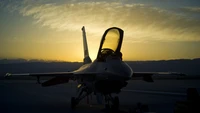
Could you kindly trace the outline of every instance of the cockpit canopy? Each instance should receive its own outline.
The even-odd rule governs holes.
[[[107,56],[112,55],[119,56],[121,57],[122,55],[120,51],[123,38],[123,30],[119,28],[115,27],[114,27],[107,29],[104,34],[101,41],[98,53],[97,58],[99,61],[104,61]]]

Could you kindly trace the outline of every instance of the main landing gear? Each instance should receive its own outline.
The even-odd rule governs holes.
[[[118,111],[119,109],[119,99],[116,95],[114,98],[111,96],[111,93],[104,93],[105,101],[105,109],[104,109],[106,112],[109,111],[107,112],[112,111]],[[71,97],[71,109],[75,109],[76,105],[78,105],[81,100],[92,93],[93,91],[92,89],[88,88],[89,87],[83,85],[83,86],[80,87],[81,90],[77,98],[73,97]]]
[[[119,100],[118,96],[115,96],[114,98],[110,95],[112,94],[103,95],[105,96],[105,109],[101,110],[104,112],[114,111],[118,111],[119,109]],[[71,99],[71,109],[75,109],[76,105],[78,105],[81,100],[90,94],[92,93],[90,92],[89,92],[86,90],[82,89],[82,90],[77,98],[73,97]],[[83,93],[83,92],[85,92],[84,96]],[[110,104],[111,101],[111,106]]]

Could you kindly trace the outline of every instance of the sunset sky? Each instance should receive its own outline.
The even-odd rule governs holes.
[[[90,56],[93,61],[96,57],[102,35],[107,28],[114,27],[119,27],[124,30],[124,38],[121,51],[122,51],[124,60],[157,60],[180,59],[187,59],[200,58],[200,0],[106,0],[45,0],[0,0],[0,59],[7,58],[41,59],[46,60],[52,60],[77,61],[81,62],[83,59],[83,54],[82,33],[81,28],[85,25]]]

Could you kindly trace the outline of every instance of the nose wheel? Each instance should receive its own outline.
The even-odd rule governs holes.
[[[119,100],[118,96],[115,96],[114,98],[109,94],[110,95],[105,95],[105,102],[106,102],[105,106],[105,110],[108,111],[118,111],[119,109]],[[110,105],[110,101],[112,104],[113,105]]]
[[[71,97],[71,109],[75,109],[76,105],[80,102],[74,97]]]
[[[119,100],[118,96],[115,96],[113,99],[113,103],[112,101],[113,105],[111,107],[112,109],[117,110],[119,109]]]

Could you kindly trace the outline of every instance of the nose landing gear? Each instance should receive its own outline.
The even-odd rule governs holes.
[[[92,91],[90,91],[88,87],[83,87],[81,90],[81,91],[78,96],[77,98],[73,97],[71,97],[71,109],[75,109],[76,105],[78,105],[81,100],[92,93]]]
[[[105,105],[105,110],[104,108],[103,112],[115,112],[119,111],[119,100],[118,96],[115,96],[114,98],[110,95],[112,94],[107,94],[109,95],[105,95],[105,100],[106,104]],[[110,101],[112,104],[113,105],[110,105]]]
[[[71,97],[71,109],[75,109],[76,105],[80,102],[74,97]]]

